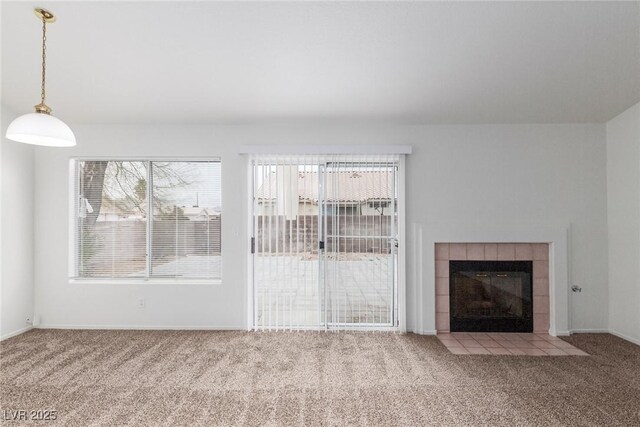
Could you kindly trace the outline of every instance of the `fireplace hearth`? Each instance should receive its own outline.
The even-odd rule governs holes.
[[[450,327],[451,332],[533,332],[533,323],[532,272],[533,266],[531,261],[449,261]]]

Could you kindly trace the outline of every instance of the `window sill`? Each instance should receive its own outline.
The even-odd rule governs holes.
[[[133,278],[129,279],[125,278],[111,279],[98,279],[90,278],[86,279],[82,278],[70,278],[68,281],[69,284],[96,285],[177,285],[181,286],[190,285],[213,285],[217,286],[222,284],[222,279],[191,279],[187,278],[179,279],[160,279],[156,278],[150,279]]]

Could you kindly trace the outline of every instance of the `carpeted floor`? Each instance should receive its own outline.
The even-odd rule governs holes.
[[[439,425],[536,426],[565,425],[640,426],[640,347],[610,335],[584,334],[566,339],[592,356],[553,357],[452,355],[435,337],[384,333],[267,333],[187,331],[84,331],[34,330],[0,343],[0,421],[18,410],[56,410],[56,422],[30,421],[30,425],[98,426],[233,425]],[[19,424],[4,420],[1,425]]]

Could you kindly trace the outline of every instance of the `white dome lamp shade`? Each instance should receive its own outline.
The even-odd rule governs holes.
[[[9,139],[18,142],[37,145],[53,147],[70,147],[76,145],[76,139],[71,129],[61,120],[51,115],[51,108],[45,104],[46,90],[45,92],[46,50],[46,24],[55,22],[55,16],[50,12],[41,8],[37,8],[33,11],[42,21],[43,40],[42,47],[42,73],[41,102],[35,106],[35,113],[30,113],[20,116],[13,120],[7,129],[6,136]]]
[[[18,117],[7,127],[6,137],[11,140],[22,143],[54,147],[70,147],[76,145],[76,139],[71,129],[64,122],[57,118],[46,113],[29,113]]]

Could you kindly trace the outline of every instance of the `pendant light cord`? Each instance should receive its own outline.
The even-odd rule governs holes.
[[[45,86],[46,64],[46,21],[43,16],[42,23],[43,23],[42,28],[42,69],[41,92],[41,103],[44,104],[46,95]]]
[[[41,102],[33,107],[35,112],[25,114],[18,117],[11,122],[8,127],[6,133],[6,138],[21,143],[54,147],[71,147],[76,145],[75,136],[70,128],[62,121],[50,116],[52,109],[45,104],[46,94],[46,38],[47,24],[55,22],[56,18],[54,14],[43,8],[34,8],[33,12],[37,18],[36,22],[42,22],[42,48],[41,57],[42,61],[41,76]]]

